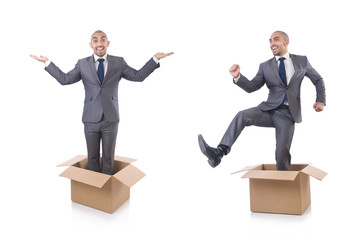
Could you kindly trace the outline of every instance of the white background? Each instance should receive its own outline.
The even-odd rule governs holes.
[[[356,238],[362,235],[359,222],[362,215],[362,120],[361,107],[362,75],[362,15],[359,1],[348,0],[342,1],[257,1],[169,1],[165,0],[141,1],[40,1],[5,1],[1,7],[1,89],[0,100],[1,154],[1,239],[45,238],[50,239],[274,239],[329,239],[333,237]],[[256,75],[260,63],[271,58],[268,39],[274,30],[285,30],[290,36],[289,52],[308,56],[310,62],[325,79],[328,104],[323,113],[316,113],[312,107],[315,100],[315,88],[307,78],[302,85],[303,123],[297,124],[291,151],[293,163],[311,163],[330,174],[322,181],[311,179],[312,205],[303,216],[251,213],[249,209],[249,190],[248,181],[230,173],[247,165],[274,163],[274,129],[252,127],[245,129],[230,153],[215,170],[210,167],[198,148],[197,135],[201,132],[210,145],[216,146],[234,115],[239,111],[257,105],[267,97],[267,87],[249,95],[233,84],[228,69],[234,63],[240,64],[242,73],[250,79]],[[154,53],[174,51],[175,54],[161,61],[161,66],[144,83],[135,83],[122,80],[119,87],[120,120],[116,154],[138,159],[135,165],[148,175],[132,188],[130,200],[112,215],[70,202],[70,180],[58,176],[64,169],[55,166],[79,154],[87,154],[81,119],[84,95],[82,82],[69,86],[62,86],[45,71],[43,64],[30,58],[29,54],[46,55],[65,72],[72,70],[78,59],[92,55],[89,43],[91,34],[98,29],[105,31],[110,41],[109,54],[124,57],[130,66],[139,69]]]

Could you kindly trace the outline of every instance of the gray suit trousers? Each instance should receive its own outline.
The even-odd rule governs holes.
[[[262,127],[271,127],[275,128],[276,138],[276,150],[275,152],[276,166],[278,170],[290,170],[291,159],[290,150],[294,132],[295,123],[289,109],[287,108],[278,108],[273,110],[267,111],[263,111],[258,107],[253,108],[247,109],[239,112],[232,121],[224,135],[220,143],[231,148],[237,139],[244,128],[252,125]]]
[[[106,121],[105,117],[103,116],[100,122],[94,123],[84,123],[84,131],[86,140],[88,155],[88,169],[93,171],[100,172],[111,175],[113,174],[114,155],[115,151],[116,141],[118,129],[118,122],[110,122]],[[100,163],[100,144],[102,141],[102,166]]]

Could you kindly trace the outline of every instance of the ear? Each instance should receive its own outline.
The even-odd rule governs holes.
[[[107,48],[109,46],[110,42],[109,40],[107,43]]]
[[[89,44],[92,49],[93,49],[91,41]]]
[[[285,40],[285,46],[287,47],[289,44],[289,40]]]

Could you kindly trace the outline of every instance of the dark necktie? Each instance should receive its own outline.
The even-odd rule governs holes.
[[[287,87],[287,83],[286,72],[284,61],[287,58],[281,57],[278,60],[280,61],[279,68],[279,74],[285,86]],[[287,94],[285,94],[282,104],[284,104],[287,100]]]
[[[97,73],[101,84],[103,83],[104,77],[104,64],[103,66],[104,59],[100,58],[97,60],[99,63]]]

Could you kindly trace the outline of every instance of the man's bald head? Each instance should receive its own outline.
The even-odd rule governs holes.
[[[98,30],[94,32],[91,37],[91,42],[92,40],[92,38],[97,34],[101,34],[105,36],[106,38],[107,39],[108,39],[106,34],[101,30]]]
[[[289,38],[288,34],[282,31],[276,31],[272,34],[279,33],[283,39],[289,41]]]
[[[97,30],[92,34],[91,39],[90,46],[93,50],[95,55],[102,57],[107,53],[107,49],[109,45],[110,42],[108,41],[107,36],[103,31],[99,30]]]

